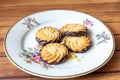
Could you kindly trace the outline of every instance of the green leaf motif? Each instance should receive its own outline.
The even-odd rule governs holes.
[[[99,35],[96,35],[98,41],[101,37],[102,36],[98,34]]]
[[[28,49],[31,53],[33,50],[32,48],[28,48]]]
[[[105,32],[106,31],[102,32],[101,36],[104,37],[105,37]]]
[[[98,44],[97,42],[97,45],[103,43],[103,42],[107,43],[107,40],[110,40],[109,34],[106,34],[104,30],[101,34],[97,34],[96,36],[98,41],[99,40]]]
[[[50,66],[42,66],[43,69],[44,67],[47,71],[49,68],[54,68]]]
[[[29,29],[34,27],[36,25],[40,25],[35,19],[34,17],[33,19],[29,17],[24,20],[26,21],[21,24],[26,25],[27,25],[27,26]]]

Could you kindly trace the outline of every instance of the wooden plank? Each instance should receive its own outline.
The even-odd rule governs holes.
[[[10,28],[11,27],[0,27],[0,39],[4,39],[4,38],[6,34]]]
[[[0,57],[3,56],[5,56],[3,44],[3,41],[0,41]]]
[[[1,52],[0,53],[0,57],[6,57],[5,52]],[[2,48],[2,50],[0,49],[2,51],[4,50]]]
[[[4,7],[15,6],[20,6],[31,5],[29,6],[38,5],[45,5],[43,6],[52,5],[67,5],[80,4],[96,4],[100,3],[98,4],[103,3],[119,3],[120,1],[120,0],[100,0],[102,1],[94,0],[83,0],[85,1],[81,0],[73,0],[71,3],[71,0],[51,0],[53,1],[45,0],[35,0],[37,1],[33,0],[29,1],[30,0],[17,0],[19,1],[13,0],[8,0],[6,3],[6,0],[0,0],[0,7]]]
[[[30,75],[22,71],[17,68],[11,63],[10,62],[7,58],[8,57],[0,57],[0,78],[3,77],[7,77],[5,76],[10,77],[15,77],[15,76],[19,77],[23,76],[27,77],[30,76]],[[120,60],[120,50],[119,52],[115,52],[113,56],[109,62],[103,67],[95,72],[96,73],[100,73],[101,72],[106,73],[107,72],[108,73],[112,71],[113,72],[120,71],[120,62],[119,64]],[[20,74],[15,74],[18,73]]]
[[[91,74],[79,77],[67,79],[64,80],[119,80],[120,76],[120,73],[102,73],[100,74]],[[5,80],[53,80],[51,79],[44,78],[33,76],[26,76],[28,77],[21,76],[23,77],[20,76],[18,77],[4,77],[0,79]],[[55,78],[55,80],[56,80],[56,79]]]
[[[70,9],[82,12],[107,12],[116,11],[120,11],[120,5],[117,3],[103,3],[101,4],[80,4],[82,5],[77,4],[76,6],[76,4],[72,5],[74,4],[70,5],[47,5],[45,8],[44,5],[31,5],[33,6],[29,5],[25,5],[25,6],[18,5],[14,7],[13,6],[5,7],[0,7],[0,14],[4,14],[9,12],[14,15],[14,11],[15,13],[17,10],[18,14],[17,12],[18,15],[22,14],[24,14],[20,12],[29,13],[39,11],[47,10],[54,9],[61,9],[72,10]]]
[[[111,30],[113,34],[120,34],[120,22],[114,22],[116,23],[112,22],[114,23],[105,23],[106,26]]]
[[[104,22],[111,22],[120,21],[120,16],[119,11],[114,11],[116,12],[110,12],[98,13],[88,13],[91,15]],[[113,16],[114,13],[114,18]]]
[[[6,58],[8,57],[0,57],[0,61],[1,59],[0,64],[0,78],[3,77],[7,77],[5,76],[10,77],[15,76],[13,77],[18,76],[30,76],[30,75],[20,70],[13,65],[12,66],[12,62],[11,64],[10,61]],[[18,73],[18,74],[17,75],[17,73]]]
[[[115,40],[116,46],[116,50],[120,50],[120,36],[119,35],[115,35]]]

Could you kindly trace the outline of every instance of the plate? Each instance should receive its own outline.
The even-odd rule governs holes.
[[[114,38],[111,32],[102,22],[95,18],[91,16],[84,13],[74,11],[66,10],[51,10],[49,11],[45,11],[36,13],[26,17],[20,20],[11,27],[6,36],[4,42],[4,47],[6,54],[8,58],[15,66],[24,71],[30,74],[41,77],[47,78],[60,79],[71,78],[79,76],[82,76],[92,72],[100,68],[108,62],[112,56],[114,52],[115,47],[115,43]],[[72,55],[76,57],[71,57],[70,59],[63,63],[56,65],[50,65],[45,63],[41,61],[39,61],[40,57],[38,56],[37,55],[38,50],[39,52],[40,47],[36,41],[35,38],[35,34],[38,29],[43,27],[46,26],[52,26],[57,28],[59,29],[64,25],[69,23],[79,23],[84,25],[88,28],[90,37],[92,41],[92,45],[90,49],[84,53],[77,53]],[[34,58],[33,56],[34,53]]]

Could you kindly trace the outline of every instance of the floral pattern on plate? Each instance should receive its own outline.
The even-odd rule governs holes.
[[[107,43],[108,40],[110,40],[109,34],[106,34],[104,30],[101,34],[97,34],[96,36],[98,41],[99,41],[97,44],[97,45],[103,43]]]
[[[45,68],[47,70],[50,68],[54,68],[50,65],[52,64],[49,64],[43,61],[42,60],[40,57],[40,49],[43,47],[41,46],[37,45],[39,46],[37,46],[33,48],[28,48],[29,51],[23,50],[25,51],[18,56],[23,57],[24,55],[26,63],[30,63],[34,62],[42,65],[42,68]],[[36,18],[33,18],[29,17],[24,20],[26,21],[22,23],[25,25],[30,29],[36,26],[36,25],[40,25],[40,23],[36,20],[34,19]],[[106,44],[108,39],[109,41],[110,39],[109,34],[106,34],[104,30],[101,34],[97,34],[96,37],[99,42],[98,41],[97,45],[105,42]],[[79,57],[77,57],[75,53],[71,52],[69,52],[69,54],[67,58],[67,60],[75,60],[79,62],[81,61],[81,59],[85,58],[83,56]],[[94,22],[88,19],[85,19],[83,22],[83,24],[87,26],[87,27],[91,27],[94,26]]]
[[[24,20],[26,21],[22,23],[24,24],[25,26],[26,24],[29,29],[34,27],[36,25],[40,25],[40,23],[39,23],[34,19],[36,18],[34,18],[29,17]]]
[[[85,19],[83,22],[84,25],[92,27],[93,25],[94,27],[94,22],[88,19]]]

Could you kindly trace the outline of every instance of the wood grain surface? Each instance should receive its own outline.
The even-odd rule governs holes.
[[[68,79],[71,80],[111,80],[120,80],[120,0],[0,0],[0,80],[44,80],[50,80],[48,79],[40,78],[26,73],[20,70],[13,65],[7,58],[4,51],[3,43],[5,35],[12,25],[22,18],[28,15],[38,12],[47,10],[62,9],[73,10],[83,12],[91,15],[97,18],[103,22],[109,28],[110,28],[114,35],[115,36],[116,46],[115,52],[112,58],[111,59],[105,66],[98,70],[92,73],[81,77],[74,78]]]

